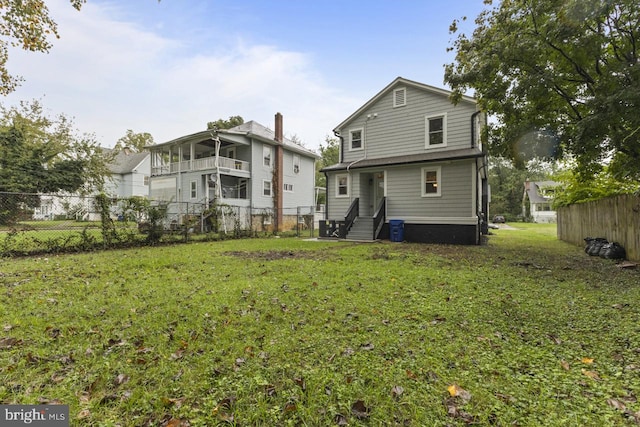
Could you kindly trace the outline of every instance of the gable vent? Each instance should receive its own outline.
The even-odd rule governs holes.
[[[398,88],[400,89],[395,89],[393,92],[393,108],[398,107],[405,106],[406,104],[406,88]]]

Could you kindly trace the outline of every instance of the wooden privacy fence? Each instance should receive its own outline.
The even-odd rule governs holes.
[[[632,195],[622,195],[614,197],[562,207],[557,210],[557,231],[558,239],[583,246],[585,237],[602,237],[611,242],[617,242],[625,248],[628,260],[640,261],[640,196]]]

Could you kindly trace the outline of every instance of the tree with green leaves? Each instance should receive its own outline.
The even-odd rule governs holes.
[[[316,187],[326,187],[326,176],[319,171],[325,167],[339,163],[339,139],[331,137],[327,135],[325,139],[325,145],[321,144],[319,148],[321,158],[316,163],[316,176],[315,183]],[[318,203],[324,203],[326,195],[322,194]]]
[[[63,115],[51,118],[44,114],[41,104],[36,101],[29,103],[22,102],[19,107],[5,108],[0,106],[0,191],[3,195],[0,217],[0,223],[8,223],[16,219],[19,206],[37,207],[39,202],[38,193],[73,192],[80,194],[101,190],[110,174],[108,166],[113,156],[102,151],[93,135],[78,135],[73,128],[73,123]]]
[[[28,51],[48,53],[51,47],[50,37],[59,38],[56,22],[50,17],[48,8],[43,0],[6,0],[0,2],[0,94],[6,95],[14,91],[21,81],[21,77],[11,75],[7,69],[7,64],[9,57],[9,47],[16,47]],[[79,11],[86,0],[70,0],[71,5]]]
[[[152,145],[154,144],[153,136],[149,133],[136,133],[130,129],[126,131],[125,136],[121,137],[117,142],[114,148],[115,151],[121,151],[126,149],[132,152],[142,152],[145,146]]]
[[[456,101],[470,89],[474,90],[480,106],[497,120],[489,128],[489,148],[491,154],[512,159],[520,166],[533,155],[550,159],[566,156],[575,159],[576,176],[586,179],[595,175],[605,162],[610,162],[610,172],[616,177],[629,176],[640,178],[640,113],[640,3],[636,0],[536,0],[501,0],[499,4],[482,12],[476,20],[476,27],[471,37],[459,34],[449,49],[456,52],[455,62],[445,67],[445,80],[453,89],[452,99]],[[451,25],[451,33],[457,32],[457,21]]]
[[[244,119],[240,116],[231,116],[226,120],[221,118],[215,121],[207,123],[207,129],[228,129],[244,124]]]

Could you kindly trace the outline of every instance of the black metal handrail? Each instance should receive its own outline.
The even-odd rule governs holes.
[[[343,238],[346,238],[346,235],[352,226],[355,220],[359,215],[359,198],[355,198],[352,202],[345,216],[345,221],[344,236],[340,236]]]
[[[383,197],[379,204],[373,217],[373,240],[376,240],[386,220],[386,197]]]

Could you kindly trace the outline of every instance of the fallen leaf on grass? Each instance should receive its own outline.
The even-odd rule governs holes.
[[[295,412],[297,409],[295,402],[289,402],[284,406],[283,411],[284,414]]]
[[[294,378],[294,382],[301,388],[303,392],[306,391],[306,383],[303,377],[298,377],[300,378]]]
[[[593,358],[583,357],[581,360],[582,363],[587,364],[591,364],[595,361],[594,360]]]
[[[397,385],[393,387],[391,391],[391,394],[394,399],[398,399],[402,395],[404,391],[403,387]]]
[[[456,384],[451,384],[447,389],[451,397],[459,397],[464,403],[468,402],[471,398],[471,393],[466,390],[465,390]]]
[[[366,407],[366,406],[364,402],[365,401],[359,400],[352,404],[351,411],[354,416],[359,419],[365,419],[369,417],[370,408]]]
[[[121,385],[129,381],[129,376],[128,376],[124,374],[119,374],[114,381],[115,385]]]
[[[0,338],[0,349],[8,349],[13,347],[14,346],[22,344],[22,340],[16,338],[10,337]]]
[[[345,416],[341,414],[336,414],[336,416],[334,418],[336,425],[341,426],[348,426],[348,422]]]
[[[568,362],[564,360],[563,359],[560,363],[563,369],[567,370],[568,371],[570,370],[570,366]]]
[[[186,398],[169,398],[163,397],[162,400],[163,405],[167,407],[172,406],[173,406],[177,409],[181,407],[185,399]]]
[[[607,399],[607,404],[618,410],[625,411],[626,409],[626,405],[618,400],[616,399]]]
[[[597,372],[583,369],[581,370],[582,374],[595,380],[600,380],[600,378]]]
[[[185,420],[172,418],[163,426],[168,427],[186,427],[191,426],[189,422]]]
[[[85,410],[80,411],[77,416],[76,418],[79,419],[84,419],[90,416],[91,414],[89,410],[87,409],[83,409]]]

